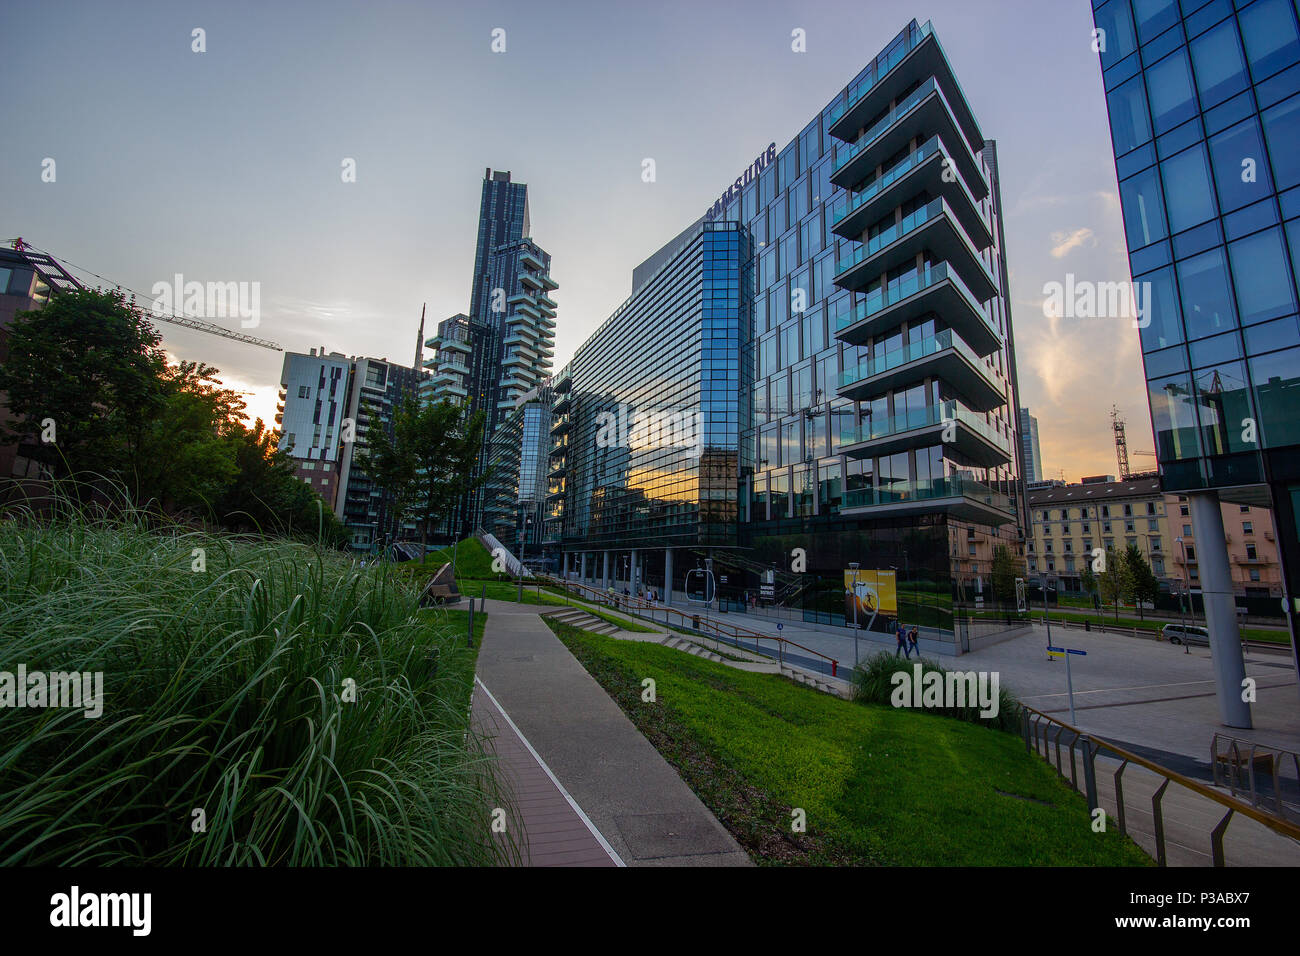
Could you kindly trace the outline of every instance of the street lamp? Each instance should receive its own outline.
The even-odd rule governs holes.
[[[858,562],[850,562],[849,566],[853,573],[853,584],[850,592],[852,599],[855,659],[855,673],[858,668],[859,660],[859,626],[857,613],[858,599],[856,587],[858,580],[858,571],[860,566]]]
[[[1188,583],[1190,579],[1190,571],[1187,564],[1185,544],[1181,536],[1175,539],[1180,545],[1183,558],[1183,564],[1184,574],[1188,575],[1187,580],[1181,581],[1183,594],[1180,594],[1180,624],[1182,628],[1182,638],[1185,650],[1185,654],[1189,654],[1189,644],[1187,640],[1186,623],[1186,611],[1183,599],[1185,593],[1190,604],[1190,589]]]

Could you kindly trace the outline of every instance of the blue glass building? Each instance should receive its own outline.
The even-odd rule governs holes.
[[[1250,726],[1249,708],[1238,692],[1244,674],[1219,500],[1274,508],[1288,604],[1296,593],[1297,517],[1300,513],[1300,330],[1296,279],[1300,260],[1300,25],[1294,0],[1094,0],[1093,6],[1133,280],[1150,291],[1140,334],[1160,474],[1166,491],[1187,494],[1198,548],[1197,557],[1218,675],[1222,716],[1230,726]]]

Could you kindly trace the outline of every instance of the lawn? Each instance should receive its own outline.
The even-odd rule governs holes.
[[[1149,857],[1111,826],[1105,834],[1093,833],[1084,799],[1059,781],[1047,764],[1026,752],[1019,736],[934,715],[844,701],[773,675],[743,672],[654,644],[619,641],[550,622],[552,629],[759,863],[886,865],[1153,865]],[[797,807],[806,813],[807,833],[791,833],[791,813]],[[657,702],[642,702],[642,679],[655,679]]]

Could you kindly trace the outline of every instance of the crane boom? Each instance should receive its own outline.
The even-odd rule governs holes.
[[[75,278],[51,255],[33,250],[19,239],[14,245],[15,252],[21,255],[53,293],[84,289],[84,285]],[[253,336],[196,318],[150,311],[146,313],[150,318],[275,351],[283,351],[282,347],[274,342]]]

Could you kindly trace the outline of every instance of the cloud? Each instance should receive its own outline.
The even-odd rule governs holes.
[[[1095,245],[1094,233],[1090,228],[1082,227],[1069,233],[1059,232],[1053,232],[1051,238],[1054,245],[1050,254],[1055,258],[1060,259],[1076,248]]]

